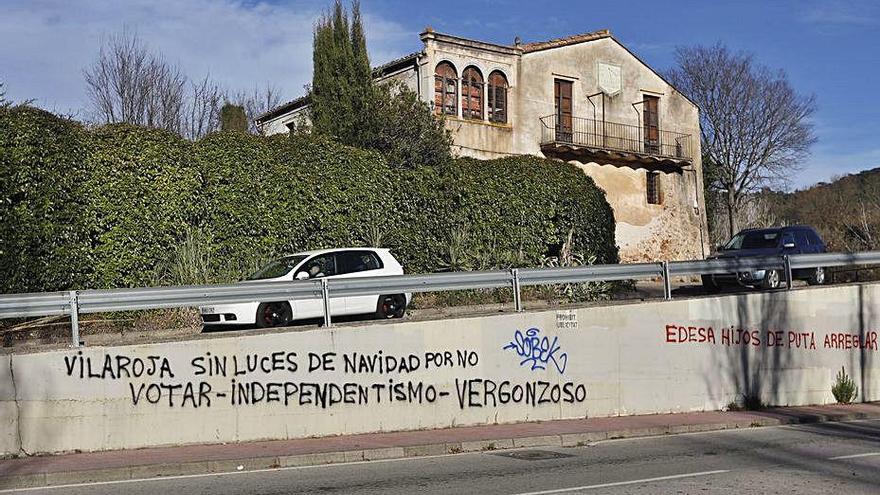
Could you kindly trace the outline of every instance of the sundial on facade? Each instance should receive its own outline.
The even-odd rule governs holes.
[[[620,66],[615,65],[603,62],[598,62],[598,89],[612,98],[621,92],[621,70]]]

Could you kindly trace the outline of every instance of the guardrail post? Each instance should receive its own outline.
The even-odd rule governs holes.
[[[78,292],[72,289],[69,293],[70,319],[71,323],[71,338],[72,340],[71,347],[80,347],[80,339],[78,315]]]
[[[664,298],[667,300],[672,300],[671,282],[670,278],[668,261],[661,261],[661,267],[664,289]]]
[[[790,259],[788,255],[783,255],[783,259],[784,269],[786,280],[787,286],[787,290],[792,290],[793,286],[793,277]]]
[[[517,268],[512,268],[510,271],[512,279],[512,285],[514,300],[515,312],[522,312],[523,308],[522,304],[520,283]]]
[[[324,319],[324,327],[332,327],[330,308],[329,281],[325,278],[321,278],[321,284],[323,305]]]

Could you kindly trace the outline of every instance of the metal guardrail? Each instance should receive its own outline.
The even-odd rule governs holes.
[[[513,289],[515,311],[522,311],[521,286],[658,278],[663,279],[665,299],[672,299],[671,278],[676,276],[738,273],[751,270],[772,269],[784,271],[784,280],[792,280],[792,269],[880,264],[880,251],[855,253],[831,253],[648,263],[599,265],[565,268],[517,268],[506,270],[443,273],[280,282],[243,282],[238,284],[93,290],[0,295],[0,319],[42,316],[70,315],[73,346],[80,346],[78,317],[80,313],[91,313],[185,307],[261,301],[308,299],[322,299],[324,306],[324,325],[331,326],[329,299],[335,297],[498,288],[508,287]]]

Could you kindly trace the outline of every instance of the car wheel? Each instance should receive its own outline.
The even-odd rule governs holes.
[[[823,267],[817,267],[814,272],[807,281],[809,285],[821,285],[825,283],[826,276],[825,271]]]
[[[406,300],[403,295],[397,294],[399,295],[390,295],[380,296],[378,302],[376,314],[377,318],[381,319],[400,318],[404,315],[406,307]]]
[[[779,270],[767,270],[765,277],[760,286],[765,289],[776,289],[780,287],[781,281],[781,276]]]
[[[288,302],[270,302],[260,304],[257,310],[256,321],[257,326],[261,328],[288,326],[292,320],[292,310]]]
[[[716,293],[720,292],[720,286],[716,283],[711,275],[701,275],[702,285],[705,291],[709,293]]]

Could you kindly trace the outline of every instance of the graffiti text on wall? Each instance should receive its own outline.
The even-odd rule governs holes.
[[[680,344],[691,343],[727,346],[778,347],[809,350],[824,349],[834,349],[847,350],[854,349],[878,351],[878,332],[874,330],[859,333],[838,331],[817,335],[816,331],[746,329],[733,327],[724,327],[717,331],[712,327],[666,324],[664,334],[666,343]]]
[[[307,352],[285,351],[224,355],[214,355],[209,352],[192,357],[181,369],[176,369],[168,357],[153,355],[143,357],[123,354],[88,355],[81,351],[63,357],[66,376],[82,380],[126,381],[132,405],[156,404],[171,407],[201,408],[224,402],[232,406],[248,406],[274,403],[289,407],[315,407],[323,409],[346,404],[363,405],[400,403],[411,404],[431,404],[445,400],[454,401],[460,409],[518,404],[536,407],[547,404],[582,403],[586,398],[586,386],[574,382],[554,383],[537,380],[515,381],[478,378],[455,378],[452,383],[440,384],[427,383],[410,374],[446,369],[473,370],[480,364],[480,355],[469,348],[397,355],[392,355],[379,351],[372,353]],[[554,342],[550,348],[536,357],[538,362],[557,364],[558,345]]]
[[[558,342],[558,337],[554,336],[552,340],[547,336],[540,336],[541,329],[531,328],[524,333],[517,329],[514,333],[510,342],[503,346],[502,350],[513,350],[520,359],[520,366],[529,366],[531,370],[545,370],[551,362],[560,375],[564,373],[568,360],[568,354],[561,351],[561,347]]]

